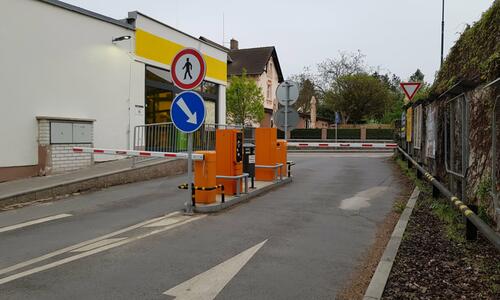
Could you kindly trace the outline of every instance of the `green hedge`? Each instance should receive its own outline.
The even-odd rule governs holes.
[[[361,137],[361,130],[359,129],[339,129],[341,128],[337,129],[337,138],[340,139],[360,139]],[[335,129],[328,129],[327,134],[327,138],[330,139],[335,139]]]
[[[367,129],[366,135],[367,135],[366,139],[385,140],[389,140],[393,139],[393,129]]]
[[[292,139],[321,139],[321,129],[294,129],[296,130],[292,130],[290,134]]]

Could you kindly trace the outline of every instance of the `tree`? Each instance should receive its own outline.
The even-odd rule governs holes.
[[[363,73],[345,75],[337,78],[336,85],[325,94],[325,100],[326,104],[331,110],[340,112],[344,123],[350,122],[357,123],[367,119],[381,119],[384,115],[387,103],[391,96],[390,90],[376,77]]]
[[[343,76],[351,75],[359,73],[367,72],[367,68],[365,62],[365,56],[359,50],[353,53],[349,52],[339,52],[338,58],[329,58],[318,64],[317,67],[318,72],[316,80],[318,87],[322,92],[326,93],[330,88],[336,84],[337,79]]]
[[[412,82],[424,82],[424,74],[420,71],[422,70],[418,69],[410,76],[409,81]]]
[[[264,116],[264,97],[261,90],[257,85],[255,81],[247,77],[245,70],[241,76],[231,76],[229,85],[226,96],[227,113],[230,121],[236,124],[243,124],[255,122],[260,122]]]

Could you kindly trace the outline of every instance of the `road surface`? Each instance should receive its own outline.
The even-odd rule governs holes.
[[[348,280],[351,273],[360,262],[364,253],[374,241],[376,226],[392,208],[394,201],[403,189],[388,154],[366,153],[296,153],[289,156],[297,163],[293,170],[294,182],[218,214],[187,216],[178,213],[186,199],[185,192],[177,190],[176,186],[185,180],[183,176],[119,186],[50,203],[0,213],[0,299],[269,299],[331,299]]]

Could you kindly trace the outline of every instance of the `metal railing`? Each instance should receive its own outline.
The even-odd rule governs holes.
[[[421,166],[407,153],[400,147],[398,147],[399,152],[412,164],[416,167],[418,171],[422,173],[424,177],[446,197],[450,200],[453,205],[473,224],[478,231],[494,245],[496,249],[500,251],[500,235],[497,233],[490,227],[472,210],[466,205],[457,197],[450,192],[447,188]]]
[[[187,134],[181,132],[170,122],[166,123],[161,123],[141,125],[134,127],[133,144],[134,150],[164,152],[182,152],[187,151]],[[204,124],[199,130],[193,133],[193,150],[197,151],[204,150],[215,150],[215,143],[216,129],[241,129],[243,126],[235,125],[209,124]]]

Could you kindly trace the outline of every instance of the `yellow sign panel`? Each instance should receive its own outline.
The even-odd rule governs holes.
[[[158,62],[168,65],[170,65],[175,55],[186,46],[184,46],[176,43],[150,33],[140,29],[136,29],[136,55]],[[225,82],[227,82],[227,63],[212,57],[204,54],[204,58],[207,66],[206,76],[215,79]]]
[[[411,142],[412,141],[412,137],[413,119],[413,111],[412,107],[411,107],[407,109],[406,114],[406,140],[407,142]]]

